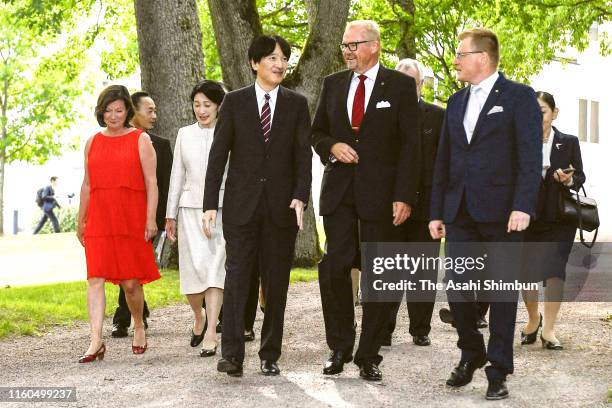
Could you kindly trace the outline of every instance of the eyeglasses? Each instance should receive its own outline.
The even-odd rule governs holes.
[[[485,52],[486,51],[479,50],[477,51],[458,52],[457,51],[455,55],[457,59],[461,59],[466,56],[472,54],[476,54]]]
[[[346,43],[341,43],[340,46],[341,51],[345,51],[347,48],[351,51],[356,51],[358,47],[359,44],[371,42],[376,40],[363,40],[365,41],[361,41]]]

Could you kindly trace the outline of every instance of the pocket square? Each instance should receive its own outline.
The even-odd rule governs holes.
[[[504,111],[503,106],[495,106],[490,109],[490,110],[487,114],[487,115],[491,115],[492,114],[502,112]]]
[[[378,109],[385,108],[389,108],[391,106],[389,102],[387,101],[379,101],[378,103],[377,101],[376,108]]]

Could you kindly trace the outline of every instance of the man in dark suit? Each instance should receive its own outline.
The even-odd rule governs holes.
[[[409,216],[417,194],[420,166],[420,139],[418,133],[418,109],[415,83],[412,78],[379,65],[380,43],[380,31],[374,21],[353,21],[347,25],[341,46],[348,69],[329,76],[325,79],[314,121],[312,143],[325,166],[321,189],[320,208],[327,240],[325,254],[319,265],[319,279],[327,343],[332,353],[324,367],[323,374],[335,374],[341,372],[344,364],[351,361],[355,338],[353,298],[350,274],[357,246],[355,231],[359,231],[360,242],[398,242],[402,240],[400,226]],[[369,302],[365,298],[359,344],[354,361],[360,368],[360,375],[363,379],[377,381],[383,378],[378,366],[383,359],[379,354],[382,336],[386,331],[393,302]]]
[[[50,220],[55,233],[59,233],[60,229],[59,222],[53,210],[57,207],[60,207],[55,197],[55,188],[57,184],[58,177],[53,175],[50,179],[50,184],[43,189],[41,197],[42,201],[42,207],[43,215],[32,234],[37,234],[41,230],[48,219]]]
[[[308,201],[312,179],[311,170],[312,153],[309,142],[311,127],[307,101],[305,97],[280,85],[283,80],[291,50],[284,38],[273,36],[258,36],[251,43],[248,54],[253,72],[256,76],[255,84],[227,94],[221,107],[210,152],[205,184],[203,207],[204,232],[208,237],[215,225],[219,192],[229,154],[229,163],[223,203],[223,230],[227,252],[222,343],[222,357],[216,369],[231,376],[241,376],[243,371],[244,350],[245,308],[250,286],[257,271],[254,265],[258,262],[266,306],[261,335],[261,345],[259,353],[261,372],[266,375],[278,375],[280,371],[277,362],[281,354],[285,306],[297,230],[302,228],[304,206]]]
[[[491,30],[473,29],[460,34],[454,65],[457,72],[457,78],[471,85],[450,96],[438,149],[432,190],[430,231],[434,240],[446,236],[446,257],[464,256],[466,251],[472,253],[476,247],[484,248],[488,256],[486,270],[488,274],[503,270],[512,272],[506,265],[497,263],[514,247],[510,244],[500,249],[500,243],[522,242],[524,232],[534,214],[542,164],[542,117],[533,90],[527,86],[507,80],[497,69],[499,58],[499,44],[496,36]],[[448,289],[447,294],[459,337],[458,346],[461,350],[461,358],[446,384],[456,388],[471,382],[474,371],[489,362],[486,372],[489,383],[486,395],[486,399],[502,399],[508,396],[506,376],[513,372],[513,341],[516,313],[517,291],[495,294],[506,298],[490,303],[489,325],[490,335],[487,348],[476,324],[479,317],[474,291]],[[448,270],[446,280],[463,281],[461,271]]]
[[[444,116],[444,109],[436,105],[425,102],[421,96],[421,91],[424,81],[424,70],[420,62],[407,58],[400,61],[396,66],[397,70],[413,78],[416,83],[417,95],[419,102],[421,148],[422,146],[420,179],[417,202],[409,219],[403,225],[405,242],[428,243],[422,246],[422,253],[428,257],[437,257],[439,253],[439,240],[432,240],[428,226],[433,170],[439,138]],[[435,301],[436,290],[420,292],[418,299],[411,300],[411,291],[406,291],[406,300],[410,322],[409,327],[409,332],[412,336],[414,345],[427,346],[431,344],[429,337],[431,320]],[[390,346],[393,332],[396,326],[396,320],[400,302],[391,311],[388,332],[383,338],[382,345]],[[414,278],[419,280],[424,279],[433,282],[437,282],[437,270],[418,269]]]
[[[149,132],[154,126],[157,119],[155,103],[148,93],[140,91],[131,95],[132,103],[134,107],[135,114],[132,120],[132,125],[137,128],[145,130],[150,136],[157,158],[157,164],[156,173],[159,195],[158,204],[156,214],[156,221],[159,232],[153,243],[155,248],[164,229],[168,190],[173,157],[170,142],[166,139],[155,135]],[[113,317],[113,327],[111,333],[112,337],[118,338],[127,336],[131,320],[131,316],[126,302],[125,295],[122,287],[120,287],[118,301],[119,305]],[[144,305],[143,313],[145,328],[148,327],[147,319],[150,313],[145,300]]]

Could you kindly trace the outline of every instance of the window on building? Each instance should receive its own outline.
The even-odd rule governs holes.
[[[579,99],[579,116],[578,133],[578,137],[580,141],[587,142],[587,100],[583,99]]]
[[[594,143],[599,143],[599,101],[591,101],[590,106],[590,117],[589,138],[589,142]]]

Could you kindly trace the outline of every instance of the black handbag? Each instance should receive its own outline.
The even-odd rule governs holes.
[[[595,243],[600,223],[598,213],[597,203],[594,199],[587,197],[584,185],[581,188],[584,195],[580,195],[578,192],[574,192],[569,189],[563,189],[559,197],[559,218],[565,224],[580,229],[580,237],[582,244],[591,249]],[[595,233],[590,244],[586,243],[583,236],[583,231],[591,232],[595,229]]]

